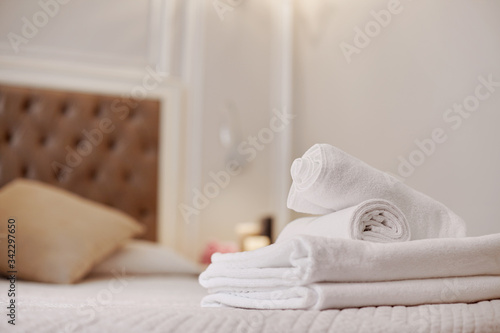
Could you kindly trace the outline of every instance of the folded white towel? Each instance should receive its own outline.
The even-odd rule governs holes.
[[[283,241],[294,237],[298,235],[306,235],[354,239],[378,242],[385,242],[406,241],[410,240],[410,231],[407,220],[401,210],[390,202],[385,200],[375,199],[370,199],[358,205],[319,217],[301,218],[289,223],[282,231],[278,237],[277,242]]]
[[[253,309],[312,309],[316,310],[371,306],[410,306],[424,304],[449,303],[469,303],[500,298],[500,276],[471,276],[467,277],[444,278],[377,282],[355,283],[323,283],[268,291],[246,292],[222,292],[211,294],[203,298],[201,305],[207,307],[213,307],[228,306]]]
[[[346,239],[335,239],[311,236],[301,236],[252,251],[223,254],[217,253],[212,256],[212,263],[199,277],[200,284],[213,292],[222,290],[245,291],[282,288],[309,284],[319,282],[366,282],[482,275],[500,275],[500,234],[477,237],[441,239],[430,239],[406,242],[378,243]]]
[[[293,182],[290,190],[287,204],[289,208],[299,212],[314,214],[326,214],[354,206],[368,199],[378,198],[387,200],[395,204],[405,215],[410,226],[412,239],[419,239],[445,237],[465,237],[465,224],[462,219],[441,203],[413,189],[392,177],[351,156],[339,149],[326,144],[315,144],[302,157],[294,161],[291,168]]]

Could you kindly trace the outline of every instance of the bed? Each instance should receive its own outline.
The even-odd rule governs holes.
[[[3,86],[0,90],[0,187],[18,177],[39,180],[127,213],[144,226],[145,232],[138,237],[148,241],[131,240],[92,269],[88,276],[74,284],[62,284],[16,281],[17,299],[17,315],[15,329],[9,324],[6,309],[10,301],[8,294],[11,282],[7,279],[0,280],[0,306],[3,310],[0,322],[0,331],[33,332],[312,332],[500,332],[500,299],[472,304],[446,304],[406,307],[400,306],[318,311],[267,311],[225,308],[202,308],[199,303],[206,292],[199,284],[197,274],[201,269],[169,249],[157,244],[158,140],[158,122],[159,102],[154,100],[128,101],[120,97],[56,90]],[[76,150],[81,143],[83,130],[96,126],[102,118],[111,117],[112,107],[116,100],[133,105],[123,120],[115,123],[116,129],[93,148],[94,152],[69,171],[56,166],[64,165],[68,151]]]
[[[315,311],[263,311],[223,308],[219,309],[207,308],[200,308],[199,302],[205,291],[199,286],[195,277],[156,275],[158,276],[134,276],[126,278],[126,285],[121,292],[115,293],[109,301],[105,298],[99,302],[95,299],[109,289],[110,277],[90,278],[77,285],[40,285],[28,282],[19,283],[19,288],[22,292],[18,330],[24,332],[208,332],[498,332],[500,301],[481,302],[476,304],[431,305],[412,307],[369,307],[358,309]],[[0,324],[2,330],[8,328],[4,319]]]
[[[358,309],[315,311],[264,311],[224,308],[200,308],[199,303],[205,292],[198,284],[196,277],[155,275],[157,276],[136,276],[127,278],[127,286],[120,292],[115,293],[110,301],[95,302],[95,298],[108,288],[110,278],[90,278],[77,285],[40,285],[28,282],[19,282],[19,289],[22,291],[18,332],[236,332],[420,332],[499,332],[500,300],[472,304],[430,305],[411,307],[369,307]],[[9,328],[3,319],[0,325],[2,331]]]

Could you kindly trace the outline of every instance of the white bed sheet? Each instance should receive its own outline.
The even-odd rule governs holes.
[[[355,309],[316,311],[269,311],[226,308],[201,308],[199,304],[206,291],[199,285],[196,277],[155,275],[112,278],[93,278],[76,285],[52,285],[18,281],[16,288],[18,292],[16,328],[7,323],[6,309],[8,283],[4,280],[0,281],[0,306],[2,314],[0,318],[0,332],[190,332],[244,333],[259,332],[436,332],[500,332],[500,300],[487,301],[471,304],[426,305],[410,307],[370,307]]]

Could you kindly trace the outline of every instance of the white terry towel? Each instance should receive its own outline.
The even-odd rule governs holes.
[[[315,144],[302,157],[295,160],[292,165],[291,172],[293,181],[289,194],[287,203],[288,207],[298,212],[313,214],[326,214],[354,206],[366,200],[376,198],[388,200],[401,209],[410,224],[412,240],[418,239],[446,237],[465,237],[465,224],[462,219],[441,203],[413,189],[394,178],[372,167],[337,148],[327,144]]]
[[[500,276],[470,276],[464,277],[377,282],[355,283],[322,283],[269,291],[243,292],[221,292],[208,295],[202,299],[201,305],[207,307],[214,307],[227,306],[254,309],[312,309],[317,310],[372,306],[410,306],[424,304],[449,303],[469,303],[500,298]]]
[[[336,239],[304,235],[252,251],[225,254],[215,253],[212,257],[212,263],[199,277],[200,284],[212,292],[221,290],[246,291],[281,288],[304,285],[320,282],[368,282],[413,279],[438,278],[479,275],[500,275],[500,234],[475,237],[440,239],[430,239],[406,242],[378,243],[346,239]]]
[[[277,242],[283,241],[294,237],[298,235],[308,235],[329,237],[354,239],[377,242],[385,242],[406,241],[410,240],[410,230],[405,216],[399,209],[389,201],[377,199],[370,199],[358,205],[319,217],[302,218],[291,222],[285,227],[278,237]]]

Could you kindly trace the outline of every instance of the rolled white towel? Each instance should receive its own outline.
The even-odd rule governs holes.
[[[288,224],[282,231],[277,240],[278,242],[290,239],[298,235],[306,235],[353,239],[377,242],[391,242],[406,241],[410,240],[410,230],[406,218],[400,209],[387,200],[372,199],[363,202],[355,206],[344,209],[319,217],[300,218]]]
[[[337,148],[327,144],[315,144],[302,157],[295,160],[291,166],[292,183],[287,202],[288,207],[298,212],[313,214],[327,214],[354,206],[366,200],[377,198],[388,200],[401,209],[407,219],[410,226],[412,240],[429,238],[464,237],[466,232],[465,224],[463,220],[441,203],[413,189],[385,173],[374,168]]]
[[[267,291],[241,292],[219,292],[207,295],[202,300],[201,305],[205,307],[218,307],[227,306],[254,309],[292,309],[313,310],[336,309],[370,306],[410,306],[423,304],[458,303],[469,303],[500,298],[500,276],[471,276],[465,277],[407,280],[358,283],[322,283]]]
[[[212,291],[224,290],[241,291],[251,291],[267,289],[274,289],[305,285],[320,282],[369,282],[395,280],[435,278],[480,275],[500,275],[500,233],[488,236],[440,239],[429,239],[406,242],[378,243],[346,239],[335,239],[303,235],[252,251],[223,254],[217,253],[212,256],[212,263],[199,277],[200,284]]]

